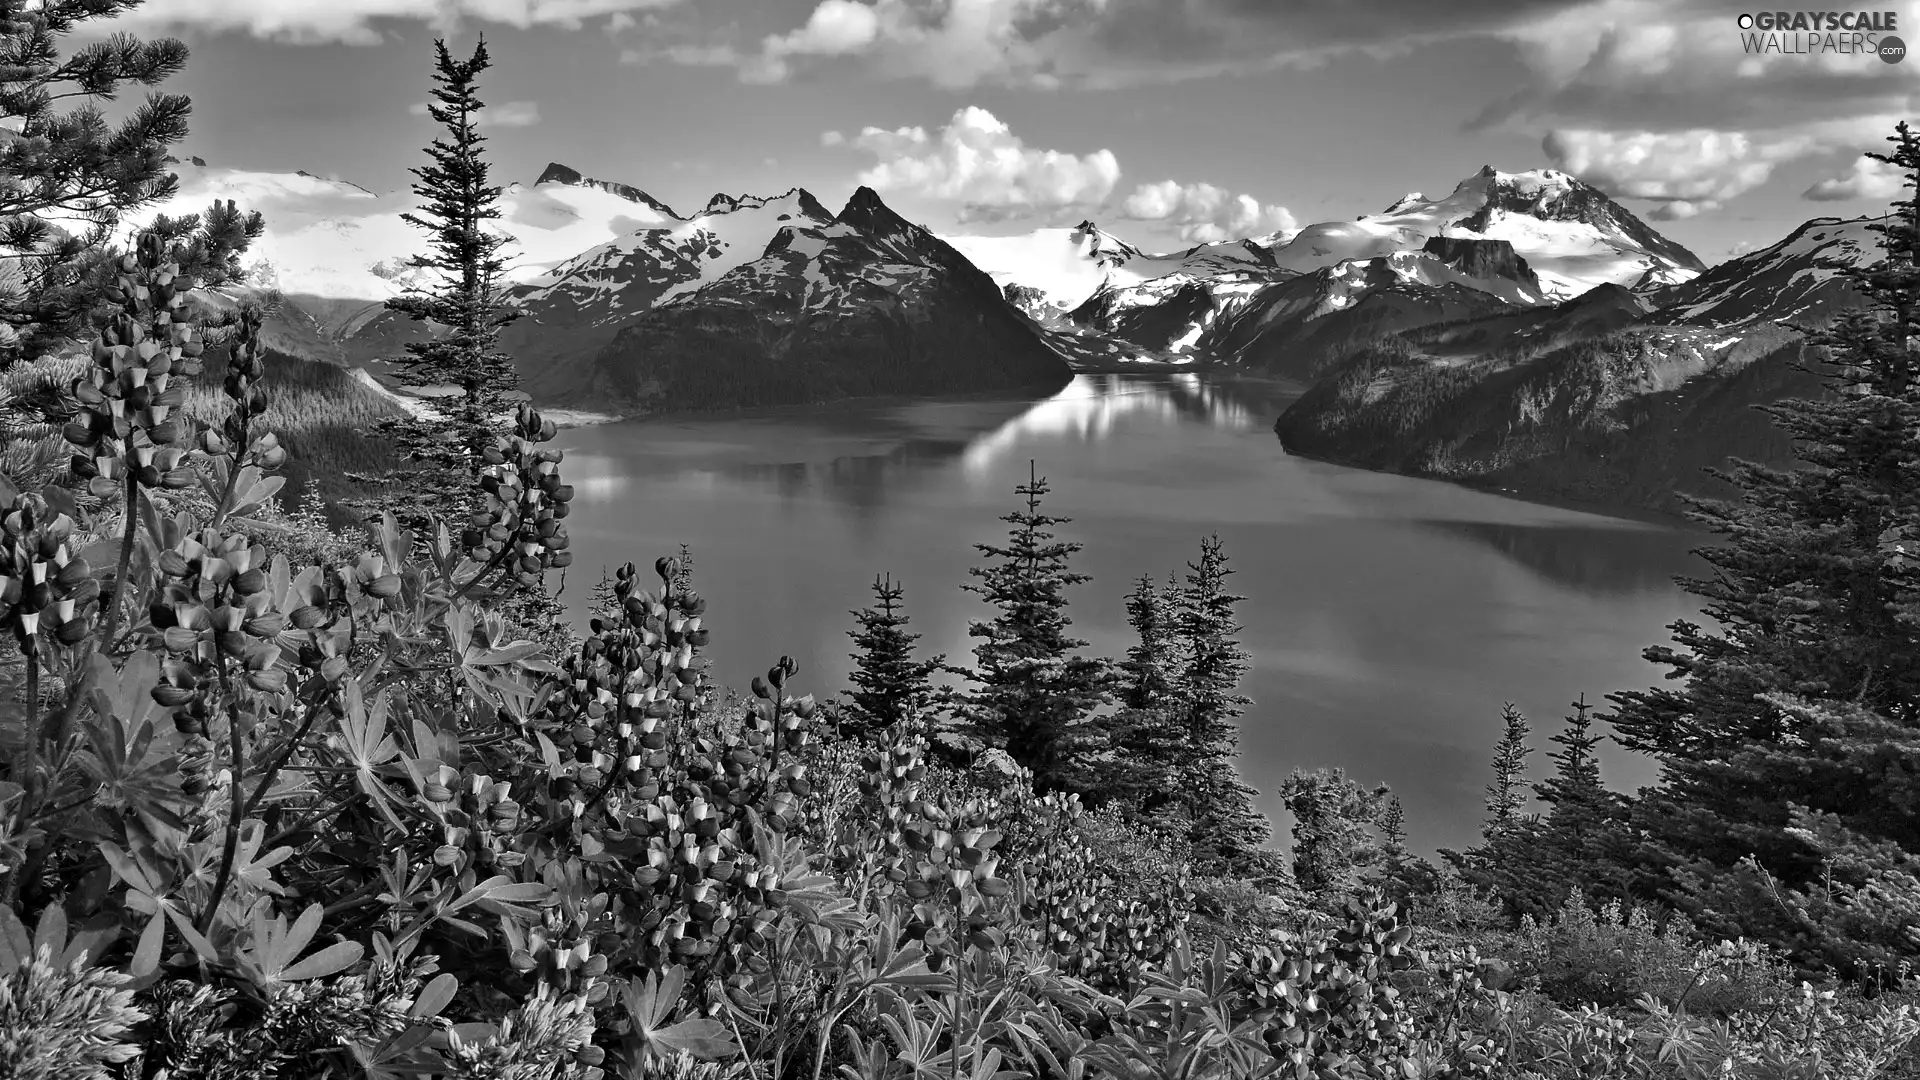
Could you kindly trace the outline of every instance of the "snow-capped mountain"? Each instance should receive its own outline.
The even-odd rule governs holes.
[[[1429,238],[1427,249],[1343,261],[1258,290],[1196,335],[1198,350],[1235,365],[1292,378],[1311,378],[1330,361],[1385,334],[1536,307],[1545,302],[1538,278],[1505,240]]]
[[[1062,312],[1076,308],[1104,286],[1136,283],[1178,269],[1179,257],[1150,255],[1099,228],[1093,221],[1084,221],[1073,228],[1045,228],[1010,236],[945,235],[941,238],[1001,285],[1015,284],[1038,293],[1042,303]]]
[[[1793,461],[1790,439],[1752,407],[1824,391],[1801,363],[1805,340],[1797,328],[1819,324],[1864,301],[1839,275],[1839,267],[1876,261],[1882,256],[1869,219],[1820,218],[1807,222],[1777,244],[1729,260],[1681,284],[1636,290],[1605,283],[1570,301],[1415,327],[1348,351],[1275,424],[1288,450],[1359,466],[1467,481],[1538,495],[1667,509],[1679,508],[1678,492],[1725,494],[1701,472],[1733,455],[1781,467]]]
[[[1421,247],[1432,237],[1505,240],[1539,274],[1547,299],[1564,300],[1603,283],[1637,286],[1679,283],[1706,269],[1697,256],[1657,233],[1598,189],[1566,173],[1549,168],[1508,174],[1487,166],[1461,182],[1445,198],[1431,199],[1411,192],[1378,215],[1307,226],[1273,252],[1279,266],[1306,272],[1351,259],[1367,259]]]
[[[1661,318],[1670,322],[1718,327],[1745,325],[1758,321],[1818,320],[1858,301],[1855,293],[1839,279],[1834,263],[1857,265],[1879,259],[1878,235],[1868,227],[1875,219],[1818,218],[1808,221],[1778,243],[1728,260],[1686,283],[1645,292],[1648,299],[1663,307]]]
[[[1488,166],[1459,183],[1444,199],[1410,193],[1379,214],[1311,225],[1292,234],[1211,244],[1168,255],[1149,255],[1086,222],[1074,230],[1042,230],[1021,237],[954,237],[954,243],[1001,281],[1052,306],[1069,308],[1075,321],[1163,355],[1243,363],[1254,331],[1284,313],[1303,322],[1361,308],[1367,292],[1388,288],[1394,300],[1365,306],[1396,311],[1379,330],[1408,328],[1427,317],[1457,318],[1485,308],[1481,298],[1457,295],[1460,289],[1482,291],[1506,304],[1529,305],[1565,301],[1604,283],[1648,290],[1686,281],[1706,268],[1695,255],[1661,235],[1588,183],[1553,169],[1506,173]],[[1497,263],[1515,259],[1527,266],[1526,275],[1507,274]],[[1330,343],[1353,335],[1321,328],[1318,336]],[[1422,285],[1449,295],[1420,296]],[[1291,279],[1318,276],[1314,283],[1298,284]],[[1483,261],[1495,250],[1506,252],[1493,262]]]
[[[631,403],[651,411],[797,403],[852,396],[1061,386],[1072,371],[1035,322],[1006,302],[1001,287],[948,244],[896,215],[871,188],[861,187],[838,215],[824,222],[799,214],[779,226],[760,255],[663,299],[621,327],[613,339],[567,387],[553,389],[564,400]]]
[[[609,343],[622,325],[655,306],[692,291],[761,256],[772,239],[790,223],[829,224],[834,216],[802,189],[770,197],[716,195],[703,212],[683,220],[643,194],[649,204],[661,208],[667,216],[592,247],[521,283],[509,296],[526,314],[503,332],[502,347],[521,362],[529,390],[538,395],[564,387],[581,361]],[[546,175],[552,178],[558,166],[550,166]]]

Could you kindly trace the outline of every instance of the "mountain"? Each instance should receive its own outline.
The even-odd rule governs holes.
[[[1702,470],[1734,455],[1782,467],[1792,461],[1790,441],[1754,406],[1824,392],[1820,380],[1804,371],[1804,338],[1795,326],[1820,324],[1861,301],[1828,261],[1852,264],[1879,258],[1867,220],[1815,219],[1775,245],[1730,260],[1681,284],[1633,291],[1611,282],[1554,305],[1417,328],[1370,342],[1341,360],[1280,415],[1274,427],[1288,451],[1362,467],[1462,481],[1531,495],[1671,511],[1682,508],[1678,493],[1725,494]]]
[[[520,364],[526,389],[540,400],[567,398],[578,387],[592,357],[613,340],[621,326],[660,303],[696,289],[757,258],[788,223],[829,224],[834,216],[803,190],[796,189],[769,198],[715,196],[704,211],[690,219],[668,218],[596,245],[511,290],[510,300],[527,314],[503,330],[501,345]]]
[[[698,213],[684,214],[633,185],[592,178],[556,161],[531,184],[507,184],[493,228],[510,236],[507,298],[524,313],[502,333],[502,346],[520,364],[524,389],[543,405],[569,404],[599,412],[664,406],[639,375],[610,371],[600,360],[622,330],[646,314],[726,282],[700,303],[733,294],[751,312],[806,309],[808,319],[849,319],[847,341],[866,341],[878,323],[860,311],[880,301],[896,271],[929,279],[903,292],[889,337],[872,339],[899,371],[853,375],[832,371],[837,359],[823,355],[800,364],[807,386],[793,384],[787,371],[771,373],[772,393],[758,380],[729,376],[699,392],[703,407],[816,399],[863,386],[937,386],[945,392],[1043,385],[1066,377],[1062,353],[1111,359],[1122,347],[1078,327],[1048,332],[1010,305],[995,284],[950,248],[893,216],[870,190],[838,217],[801,189],[773,196],[716,193]],[[285,299],[263,329],[268,346],[287,356],[359,369],[387,382],[407,343],[442,332],[385,309],[386,300],[428,278],[409,263],[426,245],[423,233],[402,218],[419,200],[409,191],[377,193],[354,183],[306,173],[262,173],[212,166],[197,158],[175,163],[181,194],[147,214],[196,212],[216,197],[262,211],[268,231],[249,253],[249,275],[232,298],[278,290]],[[809,243],[833,241],[825,263],[843,289],[799,304],[775,271]],[[917,336],[951,323],[951,340],[1002,351],[977,362],[950,364],[951,351],[925,349]],[[789,351],[735,359],[714,369],[741,374],[754,363],[778,365]],[[673,367],[650,354],[633,361],[649,372]],[[806,355],[814,331],[797,332],[794,355]],[[702,340],[706,331],[689,325],[680,330]],[[675,345],[655,343],[663,355],[678,353]]]
[[[1148,255],[1086,221],[1073,230],[1043,230],[1017,237],[953,237],[951,241],[1004,284],[1017,285],[1037,316],[1064,307],[1077,323],[1164,356],[1305,378],[1344,351],[1380,333],[1573,298],[1601,284],[1650,290],[1685,283],[1706,269],[1697,256],[1663,236],[1594,187],[1556,169],[1509,173],[1485,166],[1442,199],[1410,193],[1379,214],[1308,226],[1294,233],[1205,245],[1170,255]]]
[[[1647,291],[1648,299],[1667,309],[1666,318],[1673,322],[1709,326],[1738,326],[1761,318],[1820,321],[1854,302],[1853,294],[1828,264],[1836,260],[1849,264],[1878,257],[1878,235],[1868,228],[1873,219],[1818,218],[1808,221],[1779,243],[1734,258],[1683,284]]]
[[[1306,227],[1273,252],[1278,265],[1305,272],[1353,259],[1369,259],[1401,251],[1421,249],[1430,237],[1455,237],[1506,240],[1539,276],[1548,299],[1567,300],[1603,282],[1631,286],[1682,282],[1707,269],[1694,253],[1663,237],[1596,188],[1562,171],[1545,169],[1506,174],[1487,165],[1440,200],[1411,192],[1378,215],[1364,215],[1352,221],[1317,224]]]
[[[1329,364],[1382,335],[1534,307],[1546,302],[1538,278],[1505,240],[1451,239],[1436,245],[1431,237],[1428,248],[1340,262],[1257,290],[1200,332],[1198,346],[1212,356],[1227,359],[1238,368],[1299,380],[1312,379]]]
[[[1007,302],[1000,286],[947,243],[896,215],[871,188],[861,187],[838,215],[825,222],[800,214],[780,225],[759,256],[673,293],[625,323],[564,390],[551,393],[558,402],[604,407],[609,401],[644,412],[816,402],[845,397],[1039,389],[1056,390],[1070,381],[1072,370],[1033,320]]]

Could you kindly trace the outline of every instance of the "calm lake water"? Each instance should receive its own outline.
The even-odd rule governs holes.
[[[1046,400],[891,403],[625,423],[571,430],[561,437],[577,499],[569,523],[576,559],[565,595],[577,612],[602,568],[632,559],[650,576],[653,558],[692,545],[698,586],[708,598],[715,677],[741,688],[785,652],[800,662],[797,690],[827,696],[844,688],[852,616],[880,572],[905,581],[907,607],[926,647],[970,663],[966,621],[986,615],[986,604],[960,587],[978,556],[971,544],[1002,539],[1031,458],[1053,487],[1044,509],[1074,520],[1057,531],[1085,545],[1075,564],[1093,580],[1070,593],[1075,628],[1095,652],[1119,657],[1130,642],[1122,597],[1142,572],[1162,578],[1197,555],[1201,536],[1217,531],[1229,555],[1253,668],[1244,689],[1256,702],[1241,723],[1241,776],[1260,791],[1281,845],[1288,821],[1271,790],[1292,767],[1340,766],[1362,781],[1390,783],[1405,804],[1411,842],[1422,850],[1473,842],[1503,701],[1516,702],[1534,723],[1537,774],[1569,702],[1660,682],[1662,671],[1639,657],[1674,618],[1698,618],[1698,609],[1670,580],[1704,566],[1688,553],[1702,538],[1684,531],[1520,502],[1443,484],[1336,467],[1286,455],[1270,428],[1290,391],[1270,384],[1203,381],[1199,376],[1085,376]],[[1653,778],[1649,763],[1608,745],[1609,782],[1630,789]]]

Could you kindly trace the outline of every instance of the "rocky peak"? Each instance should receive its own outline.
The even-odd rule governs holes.
[[[1455,227],[1485,233],[1498,214],[1519,214],[1545,221],[1577,221],[1614,234],[1679,267],[1699,273],[1707,267],[1694,253],[1655,231],[1599,189],[1565,172],[1549,169],[1523,174],[1501,174],[1491,166],[1484,166],[1474,179],[1486,179],[1486,201],[1479,210],[1453,223]]]
[[[835,220],[873,235],[912,238],[918,229],[886,205],[877,192],[867,186],[861,186],[856,190]]]
[[[670,218],[680,218],[671,208],[640,189],[625,184],[598,180],[584,176],[575,169],[557,162],[550,162],[535,181],[536,186],[550,183],[568,186],[597,188],[633,202],[648,206]]]
[[[1450,266],[1472,276],[1482,278],[1500,277],[1515,281],[1539,291],[1541,284],[1527,263],[1506,240],[1436,236],[1428,238],[1422,250]]]
[[[801,188],[795,187],[775,196],[758,196],[747,194],[733,196],[717,192],[709,201],[701,214],[708,215],[728,213],[744,209],[757,209],[792,197],[801,213],[823,223],[832,220],[833,216],[812,194]]]

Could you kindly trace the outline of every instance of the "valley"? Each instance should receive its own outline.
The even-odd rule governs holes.
[[[1351,465],[1633,511],[1675,512],[1682,492],[1715,493],[1702,469],[1735,454],[1783,464],[1790,449],[1752,406],[1818,389],[1801,371],[1803,329],[1858,303],[1833,270],[1875,251],[1865,220],[1815,219],[1779,242],[1711,267],[1582,180],[1552,169],[1510,173],[1484,167],[1439,199],[1412,192],[1376,214],[1155,255],[1090,221],[1014,235],[939,236],[898,216],[875,190],[861,187],[837,214],[803,188],[769,196],[719,194],[686,215],[634,186],[590,178],[555,162],[532,184],[507,187],[501,225],[516,241],[507,297],[523,313],[501,336],[531,398],[578,421],[894,397],[1054,392],[1076,373],[1201,371],[1284,380],[1307,388],[1272,424],[1287,451]],[[267,327],[267,343],[285,356],[361,369],[369,391],[406,406],[389,384],[390,362],[425,331],[383,304],[414,281],[402,195],[380,196],[339,180],[222,170],[196,161],[182,167],[187,192],[275,198],[274,223],[248,281],[230,299],[277,290],[284,300]]]

